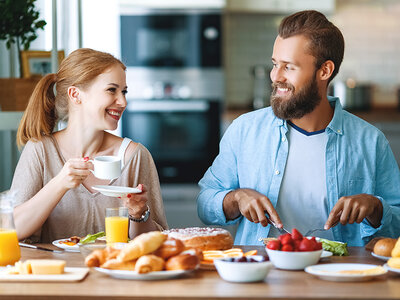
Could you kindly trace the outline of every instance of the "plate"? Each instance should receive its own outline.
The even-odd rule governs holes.
[[[94,267],[95,270],[101,273],[106,274],[114,278],[120,279],[143,280],[159,280],[170,279],[178,277],[188,273],[192,272],[192,270],[181,270],[165,271],[161,271],[151,272],[144,274],[140,274],[135,271],[119,270],[111,270],[102,268]]]
[[[334,254],[333,253],[329,251],[323,250],[323,252],[321,254],[320,258],[325,258],[330,257]]]
[[[140,193],[143,191],[137,188],[127,187],[116,186],[100,185],[96,185],[92,187],[92,188],[97,191],[106,196],[115,197],[125,197],[129,194],[136,193]]]
[[[378,255],[373,252],[371,252],[371,255],[381,260],[386,261],[390,259],[391,257],[384,256]]]
[[[396,268],[389,267],[387,263],[386,262],[383,266],[384,268],[388,270],[396,273],[400,273],[400,269]]]
[[[0,281],[15,281],[13,282],[22,281],[26,281],[35,282],[39,281],[56,282],[70,282],[79,281],[85,278],[89,271],[89,268],[65,267],[65,271],[63,274],[51,275],[39,275],[29,274],[25,275],[15,274],[6,274],[8,267],[0,267]]]
[[[369,264],[347,263],[343,263],[341,264],[324,264],[309,266],[305,268],[305,272],[316,276],[323,280],[336,281],[365,281],[383,275],[387,273],[387,269],[380,270],[380,272],[365,274],[350,274],[342,273],[340,272],[354,270],[360,271],[374,268],[381,267],[381,266]]]
[[[78,244],[71,246],[60,242],[65,241],[70,239],[66,238],[65,239],[61,239],[53,241],[52,243],[53,245],[63,249],[66,251],[71,252],[80,252]]]

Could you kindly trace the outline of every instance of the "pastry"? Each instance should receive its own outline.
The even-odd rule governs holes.
[[[140,274],[142,274],[156,271],[160,271],[164,269],[165,263],[164,259],[158,256],[151,254],[147,255],[145,255],[140,257],[137,261],[135,267],[135,271],[136,271]]]
[[[156,255],[164,259],[168,259],[169,257],[177,255],[182,252],[185,248],[184,244],[181,240],[173,238],[169,238],[153,253]]]

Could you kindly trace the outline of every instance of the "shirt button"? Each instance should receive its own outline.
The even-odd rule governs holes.
[[[275,170],[275,174],[278,175],[280,174],[280,171],[279,170]]]
[[[340,133],[341,133],[341,130],[338,129],[337,132]]]
[[[285,142],[286,140],[286,138],[284,136],[282,139],[282,142]]]

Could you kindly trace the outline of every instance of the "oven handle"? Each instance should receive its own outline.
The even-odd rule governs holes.
[[[209,103],[206,101],[173,101],[169,100],[157,101],[149,100],[151,101],[129,101],[127,107],[126,111],[145,112],[172,112],[170,111],[177,112],[204,112],[209,110]]]

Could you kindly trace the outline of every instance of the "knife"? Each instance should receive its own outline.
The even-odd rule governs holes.
[[[55,250],[39,246],[34,245],[21,242],[19,242],[19,246],[24,247],[36,249],[41,250],[53,252],[57,253],[61,253],[65,251],[63,250]]]

